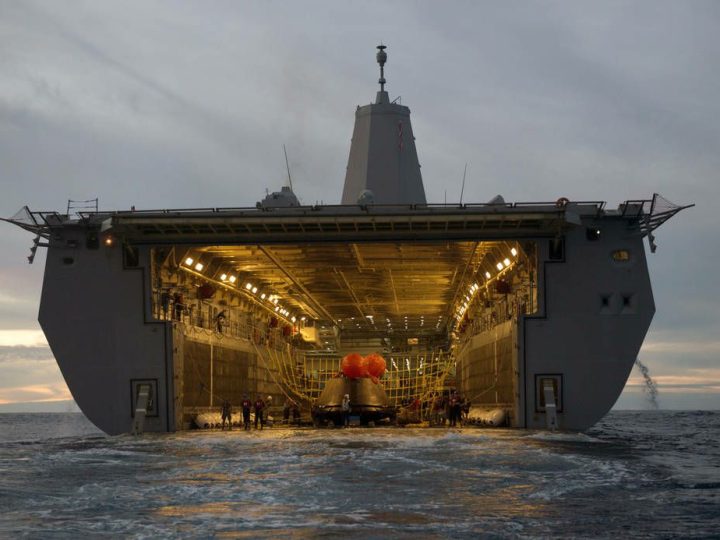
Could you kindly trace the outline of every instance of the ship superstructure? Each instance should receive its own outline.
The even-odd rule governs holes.
[[[244,394],[272,396],[274,404],[291,398],[309,408],[329,379],[337,375],[339,359],[348,352],[382,352],[389,364],[382,383],[392,403],[430,402],[434,396],[454,386],[477,407],[504,410],[512,427],[586,429],[606,414],[622,391],[655,311],[643,243],[660,224],[682,209],[656,195],[648,200],[628,201],[611,210],[602,202],[578,202],[561,199],[548,202],[427,205],[407,108],[389,100],[383,71],[375,103],[358,109],[341,205],[300,206],[289,188],[253,207],[67,213],[22,211],[10,221],[36,234],[36,244],[48,246],[39,320],[70,390],[82,411],[100,428],[111,434],[129,432],[140,409],[146,430],[169,431],[189,428],[194,415],[219,407],[225,399],[237,405]],[[382,69],[388,57],[382,46],[377,56]]]

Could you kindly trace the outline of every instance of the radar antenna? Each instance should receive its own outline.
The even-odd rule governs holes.
[[[285,144],[283,144],[283,148],[285,157],[287,171],[290,190],[294,192],[293,188],[292,183],[291,175],[289,165]]]
[[[385,92],[384,85],[386,84],[386,80],[384,76],[384,66],[387,60],[387,53],[384,51],[387,47],[381,44],[377,46],[378,52],[376,56],[377,61],[380,66],[380,79],[378,80],[380,87],[381,92]]]
[[[462,184],[460,198],[459,204],[462,206],[462,203],[464,191],[466,177],[467,167],[467,162],[466,162],[464,170]]]

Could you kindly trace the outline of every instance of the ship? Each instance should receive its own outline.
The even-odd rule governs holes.
[[[48,248],[38,319],[63,376],[80,410],[108,435],[143,431],[170,432],[192,428],[196,417],[219,409],[225,400],[237,406],[245,396],[261,396],[275,412],[289,399],[307,411],[316,406],[328,385],[337,385],[339,362],[348,353],[383,355],[388,368],[381,380],[362,383],[382,385],[382,406],[395,411],[412,404],[424,411],[439,397],[458,391],[479,415],[484,411],[512,428],[585,430],[602,418],[616,402],[629,376],[655,312],[645,247],[655,250],[655,229],[684,208],[656,195],[610,207],[604,202],[551,197],[545,202],[507,202],[499,195],[484,203],[427,203],[408,106],[390,98],[385,86],[386,46],[380,45],[375,56],[380,68],[379,89],[372,104],[357,107],[341,203],[303,205],[289,184],[250,207],[100,211],[96,202],[83,208],[69,203],[66,211],[35,211],[26,206],[7,221],[34,234],[30,263],[38,248]]]

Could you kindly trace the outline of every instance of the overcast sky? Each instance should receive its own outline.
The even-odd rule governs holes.
[[[428,202],[458,200],[464,164],[469,163],[464,201],[484,202],[500,193],[509,201],[606,200],[611,208],[627,199],[649,198],[657,191],[675,203],[698,203],[657,230],[658,252],[648,256],[658,310],[640,356],[660,385],[660,406],[667,408],[720,408],[720,294],[718,285],[720,178],[720,3],[715,1],[555,2],[250,2],[45,2],[0,0],[0,216],[9,217],[27,203],[33,210],[64,210],[68,199],[100,198],[100,209],[250,206],[285,181],[283,143],[287,145],[295,189],[304,203],[339,203],[356,107],[371,102],[377,89],[376,44],[388,44],[387,91],[410,108]],[[0,228],[0,403],[66,399],[70,396],[36,322],[45,253],[31,267],[26,262],[32,236],[5,223]],[[618,407],[644,407],[640,374],[634,371]]]

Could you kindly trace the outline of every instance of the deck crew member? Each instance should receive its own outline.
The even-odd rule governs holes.
[[[350,414],[351,410],[350,399],[349,394],[345,394],[342,401],[341,408],[342,418],[344,427],[349,427]]]
[[[242,407],[243,421],[245,430],[250,430],[251,426],[250,425],[250,416],[252,405],[253,405],[246,392],[243,396]]]
[[[260,394],[258,394],[256,400],[254,404],[255,414],[255,429],[258,429],[258,422],[260,422],[260,429],[263,429],[265,422],[264,415],[263,417],[265,407],[265,403],[262,398]]]
[[[173,296],[174,312],[174,318],[179,321],[182,319],[182,315],[185,308],[184,302],[184,298],[183,294],[179,292],[175,292]]]
[[[228,425],[228,429],[231,430],[232,428],[232,409],[229,400],[224,400],[222,407],[222,430],[225,430],[225,422],[227,421]]]
[[[163,319],[166,320],[168,319],[168,314],[170,307],[172,289],[168,289],[163,291],[161,295],[161,303],[163,314]]]
[[[223,333],[223,327],[225,323],[226,318],[226,314],[225,310],[220,311],[215,317],[215,321],[216,329],[218,333]]]

